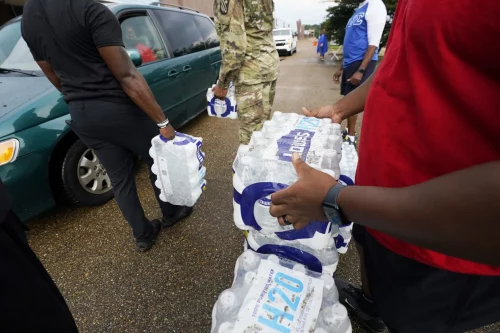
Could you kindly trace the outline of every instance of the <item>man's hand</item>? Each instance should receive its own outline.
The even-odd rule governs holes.
[[[224,89],[222,88],[218,85],[216,85],[212,90],[214,94],[215,97],[220,100],[225,100],[228,92],[228,89]]]
[[[342,75],[343,71],[343,70],[344,69],[340,68],[334,73],[333,78],[334,83],[338,84],[340,83],[340,79]]]
[[[160,134],[164,137],[169,140],[173,140],[175,137],[176,136],[174,128],[169,124],[167,127],[163,128],[160,129]]]
[[[339,109],[334,105],[325,105],[327,106],[323,106],[310,110],[304,107],[302,109],[303,114],[308,117],[325,118],[329,118],[333,121],[332,122],[340,124],[343,121],[342,116]]]
[[[283,217],[297,229],[301,229],[313,221],[327,221],[323,209],[322,205],[329,190],[337,183],[335,179],[329,175],[325,173],[310,167],[300,158],[299,154],[294,153],[292,161],[299,177],[298,181],[284,190],[274,193],[271,197],[272,203],[270,209],[270,214],[275,217],[278,217],[278,220],[281,225],[287,225],[284,220]]]
[[[347,80],[351,85],[358,86],[363,78],[363,73],[357,71],[352,77]]]

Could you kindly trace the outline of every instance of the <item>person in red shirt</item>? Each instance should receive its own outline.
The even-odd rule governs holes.
[[[355,186],[341,188],[334,200],[345,218],[358,224],[354,237],[362,247],[362,265],[378,314],[391,332],[418,333],[463,332],[500,321],[500,160],[500,68],[498,64],[500,25],[500,2],[496,0],[475,1],[471,0],[442,1],[422,0],[399,0],[385,57],[377,72],[357,89],[333,105],[303,111],[305,115],[331,119],[337,123],[365,109],[359,153],[359,161]],[[315,220],[325,219],[323,204],[336,183],[331,177],[308,166],[296,156],[293,161],[300,179],[292,186],[272,196],[271,215],[278,217],[281,224],[292,223],[298,229]],[[363,321],[374,314],[364,312]]]
[[[143,64],[149,62],[156,61],[157,57],[154,52],[153,49],[145,45],[148,42],[142,40],[138,37],[136,32],[134,28],[131,24],[127,25],[128,21],[125,21],[122,25],[122,29],[124,29],[124,36],[123,40],[126,48],[134,48],[138,50],[141,56]]]

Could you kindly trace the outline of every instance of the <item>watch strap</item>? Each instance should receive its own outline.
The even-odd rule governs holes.
[[[367,71],[366,70],[362,68],[359,68],[358,71],[359,72],[363,74]]]
[[[338,182],[336,185],[329,190],[327,194],[323,203],[323,207],[326,219],[331,222],[338,225],[342,225],[347,224],[347,222],[337,202],[338,196],[341,190],[345,188],[346,186]]]

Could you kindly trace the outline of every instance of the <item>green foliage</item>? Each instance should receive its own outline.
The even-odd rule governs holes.
[[[327,31],[327,36],[338,44],[342,44],[345,33],[345,27],[354,12],[362,1],[356,0],[332,0],[337,4],[329,8],[327,18],[322,25]],[[381,42],[381,47],[386,45],[389,33],[396,7],[397,0],[383,0],[386,6],[388,14],[388,21],[385,27]]]
[[[316,25],[305,25],[305,30],[314,30],[314,33],[315,37],[319,37],[321,28],[322,27],[318,24],[314,24]]]

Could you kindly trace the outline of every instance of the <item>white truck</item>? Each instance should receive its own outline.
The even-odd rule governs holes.
[[[293,32],[292,28],[280,28],[273,30],[273,35],[277,51],[280,53],[284,53],[290,56],[295,52],[297,52],[297,34]]]

